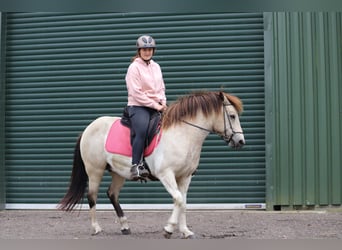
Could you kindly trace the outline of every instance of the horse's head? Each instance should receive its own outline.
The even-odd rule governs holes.
[[[222,101],[222,116],[218,118],[217,122],[214,125],[214,129],[222,138],[228,145],[232,147],[237,149],[242,147],[245,143],[243,131],[240,124],[239,115],[243,110],[241,101],[238,97],[230,95],[220,91],[219,95]]]
[[[232,148],[241,148],[245,143],[244,136],[240,125],[239,116],[243,109],[242,102],[238,97],[222,92],[218,92],[198,91],[200,92],[195,92],[188,96],[181,97],[174,103],[169,106],[164,115],[163,124],[162,123],[163,129],[167,129],[173,125],[179,123],[184,123],[210,133],[213,132],[221,136]],[[198,119],[206,119],[210,117],[210,122],[207,122],[207,126],[199,125],[195,122],[189,121],[190,120],[194,120],[199,113],[203,115]]]

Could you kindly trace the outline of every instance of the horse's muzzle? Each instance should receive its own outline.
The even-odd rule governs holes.
[[[244,136],[242,133],[236,133],[231,136],[231,138],[227,141],[225,141],[229,144],[228,145],[235,149],[239,149],[241,148],[245,145],[245,141]]]

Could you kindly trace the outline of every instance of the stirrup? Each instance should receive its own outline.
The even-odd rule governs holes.
[[[131,179],[134,180],[146,180],[146,176],[147,178],[150,174],[148,170],[144,167],[143,163],[139,163],[141,164],[134,164],[131,169]]]

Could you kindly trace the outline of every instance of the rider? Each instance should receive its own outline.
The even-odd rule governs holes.
[[[143,35],[138,38],[136,42],[137,52],[128,68],[125,80],[128,93],[128,102],[127,107],[131,125],[132,149],[132,156],[131,179],[135,180],[142,179],[148,176],[149,174],[148,170],[144,168],[143,159],[143,155],[149,122],[152,115],[156,112],[163,112],[166,108],[166,102],[165,87],[160,66],[152,58],[155,52],[156,46],[155,40],[150,35]]]

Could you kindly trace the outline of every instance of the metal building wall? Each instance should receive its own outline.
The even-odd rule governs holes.
[[[0,11],[0,210],[5,208],[5,48],[4,43],[5,37],[4,33],[5,27],[5,18]]]
[[[267,202],[268,208],[297,207],[308,207],[334,205],[341,205],[342,199],[342,98],[342,13],[274,13],[265,15],[265,36],[268,40],[265,51],[272,50],[265,62],[267,70],[273,68],[266,75],[266,118],[269,123],[266,127],[267,135],[266,143],[267,151]]]
[[[7,203],[11,205],[40,204],[56,204],[67,189],[71,169],[73,148],[78,135],[89,122],[102,115],[121,115],[127,96],[124,77],[131,58],[135,53],[135,40],[139,34],[149,33],[156,38],[158,46],[155,58],[160,64],[164,74],[169,102],[184,94],[197,89],[217,90],[222,88],[241,97],[245,105],[245,110],[241,119],[247,142],[246,147],[240,151],[230,150],[216,135],[209,136],[204,145],[199,169],[191,184],[188,199],[189,203],[253,204],[265,203],[264,103],[263,26],[263,13],[177,14],[167,13],[98,13],[84,14],[62,13],[7,13],[6,94],[6,143]],[[171,198],[158,181],[145,184],[127,182],[121,193],[122,204],[172,204]],[[102,182],[99,200],[100,204],[109,204],[105,194],[110,179],[107,174]]]

